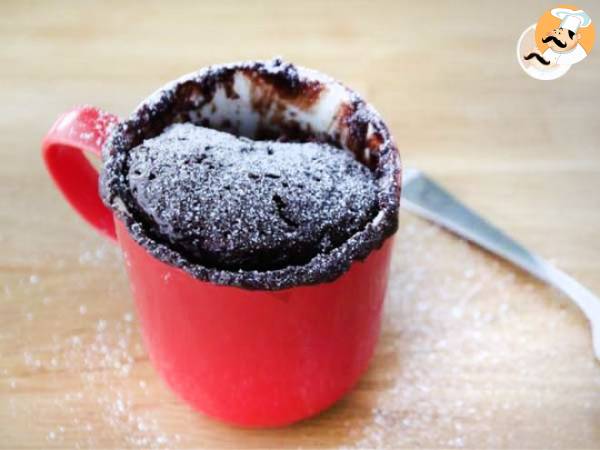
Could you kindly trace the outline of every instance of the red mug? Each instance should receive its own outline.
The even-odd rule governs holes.
[[[331,282],[290,287],[278,290],[252,289],[221,285],[199,279],[186,271],[158,259],[134,239],[122,218],[104,204],[98,191],[98,174],[83,153],[99,156],[111,153],[111,137],[125,121],[90,106],[74,109],[60,116],[43,140],[42,149],[47,169],[64,196],[81,216],[102,234],[117,242],[122,249],[145,344],[155,368],[174,391],[202,413],[233,424],[251,427],[280,426],[314,415],[332,404],[349,391],[366,369],[379,335],[382,307],[386,289],[392,242],[389,237],[362,260],[355,260],[346,272]],[[347,144],[375,149],[382,146],[383,138],[396,154],[390,157],[393,165],[392,193],[399,199],[400,173],[396,150],[381,121],[375,141],[358,143],[356,136],[346,132]],[[207,72],[202,71],[165,86],[161,92],[172,92],[194,80],[205,80]],[[157,98],[155,94],[139,107],[138,112]],[[189,95],[189,85],[184,92]]]

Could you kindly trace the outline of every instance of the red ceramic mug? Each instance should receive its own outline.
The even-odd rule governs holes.
[[[224,104],[218,89],[239,91],[227,101],[245,102],[243,107],[252,108],[257,96],[268,94],[269,101],[282,103],[287,109],[300,108],[293,124],[275,116],[256,116],[282,127],[303,125],[303,121],[312,121],[314,133],[320,133],[315,115],[329,111],[328,120],[322,121],[323,130],[340,139],[343,145],[358,154],[377,171],[385,165],[387,177],[382,183],[391,199],[387,213],[397,214],[400,180],[398,156],[387,130],[376,113],[348,89],[324,76],[299,68],[301,81],[311,83],[312,90],[290,95],[289,86],[280,87],[287,76],[281,79],[259,66],[236,64],[206,69],[169,84],[141,104],[131,118],[124,121],[91,107],[77,108],[62,115],[43,139],[43,155],[49,172],[65,197],[80,215],[101,233],[119,244],[123,252],[145,343],[153,364],[172,389],[197,409],[210,416],[241,426],[280,426],[314,415],[335,402],[352,387],[367,367],[379,334],[382,306],[386,288],[392,239],[387,236],[381,239],[381,245],[352,263],[347,271],[331,282],[294,286],[273,290],[227,286],[200,279],[189,271],[160,260],[132,235],[126,216],[116,214],[103,203],[98,191],[98,174],[83,153],[110,158],[116,146],[115,136],[136,127],[134,135],[154,135],[172,121],[193,120],[206,125],[219,127],[215,121]],[[217,107],[211,108],[213,116],[199,120],[203,110],[191,98],[209,100]],[[368,124],[353,122],[359,106],[372,115]],[[161,115],[154,114],[152,105],[160,105],[165,97],[170,103]],[[316,86],[320,88],[318,99],[307,105],[306,97]],[[211,76],[218,77],[208,89],[206,80]],[[251,124],[244,123],[246,135]],[[219,73],[227,67],[231,73]],[[280,60],[270,65],[281,66]],[[298,119],[303,111],[307,117]]]

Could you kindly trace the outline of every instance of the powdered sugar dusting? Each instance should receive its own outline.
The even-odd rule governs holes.
[[[369,169],[355,160],[351,153],[327,144],[262,141],[255,141],[187,123],[173,125],[157,137],[146,141],[129,152],[129,186],[141,215],[148,218],[147,230],[158,240],[179,249],[189,258],[205,265],[234,270],[269,270],[305,264],[320,253],[329,253],[367,225],[378,209],[377,186]]]
[[[0,343],[6,355],[23,345],[19,360],[11,369],[1,369],[0,374],[6,378],[9,390],[15,394],[8,403],[8,416],[13,420],[30,422],[32,430],[41,430],[43,443],[38,448],[52,447],[69,448],[103,448],[107,446],[107,436],[120,441],[119,448],[173,449],[183,439],[180,434],[163,430],[156,416],[135,406],[146,399],[151,399],[157,388],[165,389],[151,371],[143,370],[152,377],[151,383],[139,378],[141,371],[148,363],[133,313],[129,308],[117,316],[107,310],[108,304],[98,301],[75,304],[66,316],[77,319],[78,324],[63,318],[54,319],[55,309],[64,307],[63,300],[54,304],[47,294],[46,278],[33,273],[4,288],[4,299],[11,299],[15,291],[29,299],[23,312],[22,328],[23,334],[15,341],[16,336],[0,335]],[[83,247],[79,259],[74,261],[83,280],[87,269],[121,271],[122,261],[115,245],[103,241],[98,247]],[[119,283],[106,285],[98,300],[116,299],[122,303],[127,297],[127,287],[121,273]],[[29,378],[33,376],[38,377],[45,387],[41,394],[33,399],[20,393],[36,388]],[[94,287],[92,282],[85,283],[76,279],[73,287],[84,292]],[[48,333],[35,344],[29,340],[40,326]],[[12,345],[7,348],[7,338],[12,338]],[[117,308],[122,310],[129,306],[128,302]],[[44,423],[54,423],[44,430]],[[140,368],[139,360],[144,361]]]
[[[382,343],[377,349],[375,374],[367,375],[368,384],[382,386],[365,419],[348,425],[345,449],[440,448],[527,448],[529,433],[543,433],[547,438],[547,448],[585,447],[593,438],[597,425],[585,410],[590,394],[600,405],[600,389],[593,393],[589,390],[570,406],[577,421],[579,443],[564,444],[564,428],[574,422],[548,413],[563,406],[565,391],[559,393],[555,390],[561,375],[546,371],[553,360],[569,353],[560,337],[565,331],[567,314],[578,316],[577,312],[560,304],[555,297],[546,302],[543,297],[554,296],[548,290],[464,241],[451,238],[442,229],[405,215],[401,221],[385,312]],[[594,364],[591,350],[581,349],[581,357],[590,356],[583,370],[600,385],[600,374]],[[565,366],[563,376],[581,376],[582,366],[580,362],[575,370]],[[541,324],[530,317],[543,313],[549,322]],[[581,318],[580,330],[586,330],[585,321]],[[555,380],[553,385],[544,384],[550,378]],[[584,344],[588,336],[581,336]]]
[[[168,84],[141,104],[129,119],[118,124],[103,149],[105,163],[100,178],[101,195],[104,201],[126,226],[133,239],[161,261],[179,267],[198,279],[219,284],[255,289],[278,290],[300,285],[309,285],[333,280],[344,273],[353,261],[362,260],[396,230],[400,191],[400,163],[397,149],[380,115],[356,93],[324,75],[276,59],[272,61],[245,62],[212,66]],[[351,152],[372,171],[377,185],[378,223],[370,223],[332,251],[319,254],[303,265],[292,265],[271,270],[229,270],[203,264],[188,258],[174,246],[168,245],[147,232],[147,224],[137,216],[127,182],[128,153],[145,140],[159,136],[170,124],[187,122],[236,134],[250,130],[252,139],[276,139],[283,135],[297,142],[315,142],[328,143]],[[248,88],[236,91],[242,85]],[[241,76],[246,81],[240,84]]]
[[[112,243],[82,243],[68,260],[58,258],[52,271],[32,268],[16,275],[4,274],[6,282],[0,290],[0,305],[7,324],[0,331],[0,401],[1,433],[32,448],[203,448],[219,445],[235,448],[314,448],[318,446],[351,449],[444,448],[594,448],[598,442],[598,418],[600,414],[600,372],[593,358],[585,317],[543,287],[472,246],[454,238],[438,228],[403,213],[396,241],[382,336],[369,371],[348,397],[323,415],[282,430],[237,430],[205,419],[169,393],[150,366],[140,338],[137,322],[130,303],[121,259]],[[34,273],[40,278],[36,284],[29,281]],[[80,305],[86,305],[86,315],[80,315]]]

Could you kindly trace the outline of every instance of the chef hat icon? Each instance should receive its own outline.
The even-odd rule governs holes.
[[[568,8],[555,8],[551,10],[551,14],[561,20],[560,27],[564,29],[569,30],[575,33],[577,32],[579,28],[583,28],[588,27],[591,23],[591,19],[585,11],[581,10],[572,10]]]

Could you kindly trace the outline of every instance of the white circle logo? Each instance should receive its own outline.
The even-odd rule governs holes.
[[[538,58],[534,57],[527,59],[528,56],[535,52],[536,48],[535,38],[536,24],[534,23],[523,32],[517,44],[517,58],[522,69],[530,76],[539,80],[553,80],[562,76],[568,72],[571,67],[570,65],[547,65],[542,63]]]

